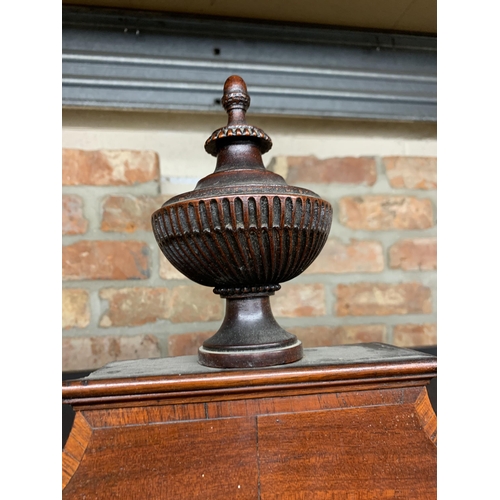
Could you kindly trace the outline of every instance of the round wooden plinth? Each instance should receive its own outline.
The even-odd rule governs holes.
[[[205,366],[217,368],[245,368],[262,367],[293,363],[300,360],[303,356],[303,348],[301,342],[298,340],[291,345],[279,348],[265,349],[265,348],[250,350],[222,350],[212,349],[202,346],[199,348],[198,357],[199,363]]]

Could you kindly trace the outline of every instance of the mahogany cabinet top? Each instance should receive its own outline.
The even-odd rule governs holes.
[[[424,385],[436,375],[437,359],[432,355],[379,343],[369,343],[305,349],[303,358],[296,363],[263,368],[231,369],[210,368],[199,364],[196,356],[188,356],[113,362],[84,378],[63,383],[63,402],[78,406],[132,404],[161,399],[184,401],[201,398],[216,399],[231,397],[241,397],[262,392],[283,394],[285,392],[296,391],[313,393],[326,388],[357,387],[383,383],[394,385]]]

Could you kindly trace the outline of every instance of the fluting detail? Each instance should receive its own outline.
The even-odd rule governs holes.
[[[169,261],[190,279],[202,285],[229,288],[254,287],[278,284],[292,279],[302,273],[313,261],[324,246],[331,223],[331,212],[327,203],[319,198],[282,196],[235,196],[208,200],[195,200],[174,205],[154,214],[153,223],[159,235],[158,244]]]

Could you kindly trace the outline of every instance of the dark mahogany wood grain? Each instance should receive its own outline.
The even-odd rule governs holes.
[[[76,409],[75,423],[63,453],[63,499],[70,499],[253,499],[436,499],[436,418],[427,396],[426,385],[436,372],[435,357],[387,346],[365,345],[366,356],[356,363],[349,359],[349,348],[342,346],[305,352],[304,360],[295,366],[260,369],[223,371],[199,366],[188,357],[182,371],[176,364],[180,360],[164,360],[163,375],[158,374],[162,363],[114,363],[83,380],[68,382],[64,388],[64,396]],[[378,355],[382,362],[378,364],[372,358]],[[185,373],[174,375],[175,368]]]

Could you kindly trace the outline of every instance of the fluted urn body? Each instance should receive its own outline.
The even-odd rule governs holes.
[[[205,143],[205,150],[218,158],[214,173],[200,180],[195,189],[171,199],[152,215],[153,231],[160,248],[168,260],[185,276],[199,284],[214,287],[214,291],[227,300],[226,315],[220,330],[199,348],[199,361],[204,365],[229,368],[263,366],[294,362],[302,357],[302,345],[298,339],[278,325],[271,312],[269,296],[280,289],[280,283],[290,280],[302,273],[316,258],[326,242],[332,221],[332,209],[330,204],[311,191],[288,185],[282,177],[265,169],[261,156],[273,146],[271,140],[265,132],[246,123],[245,114],[250,102],[245,83],[240,77],[234,76],[226,80],[222,102],[229,116],[228,125],[214,132]]]

